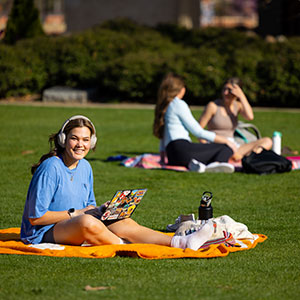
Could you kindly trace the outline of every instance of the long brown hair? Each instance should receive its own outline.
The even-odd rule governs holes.
[[[31,170],[32,175],[34,174],[36,170],[44,160],[53,156],[58,156],[62,155],[65,150],[65,148],[60,145],[58,141],[58,136],[61,130],[61,128],[57,133],[51,134],[49,138],[50,150],[49,152],[41,156],[40,160],[35,164],[32,165]],[[74,128],[79,127],[87,127],[89,128],[91,132],[91,136],[96,133],[93,126],[89,120],[81,118],[76,118],[78,119],[71,120],[65,127],[63,131],[63,132],[67,138],[68,133]]]
[[[155,109],[155,117],[153,125],[153,134],[160,139],[164,138],[163,137],[165,121],[164,122],[164,117],[169,104],[179,93],[184,86],[184,81],[182,77],[176,74],[168,73],[163,79],[159,88],[158,93],[157,103]]]

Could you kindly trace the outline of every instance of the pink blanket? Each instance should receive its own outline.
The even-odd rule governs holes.
[[[160,163],[160,155],[158,154],[147,154],[147,153],[135,157],[124,159],[121,163],[123,166],[128,167],[134,167],[148,169],[166,169],[178,171],[187,171],[189,170],[185,167],[181,166],[174,166],[163,164]]]
[[[154,154],[144,153],[146,154],[139,155],[135,157],[132,157],[124,159],[120,164],[126,167],[132,167],[148,169],[164,169],[171,170],[180,171],[184,172],[189,171],[186,167],[180,166],[174,166],[163,164],[160,163],[160,155],[158,154]],[[292,169],[295,170],[300,169],[300,156],[291,156],[286,158],[292,161]],[[242,170],[242,166],[241,161],[235,162],[230,160],[229,163],[230,163],[235,166],[235,170],[237,171],[241,171]]]

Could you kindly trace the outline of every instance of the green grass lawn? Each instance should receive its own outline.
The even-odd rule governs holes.
[[[1,130],[0,159],[0,228],[16,227],[20,225],[27,189],[31,178],[30,165],[49,149],[47,142],[50,133],[56,132],[67,117],[76,114],[83,114],[91,118],[97,129],[99,143],[95,152],[87,155],[94,171],[95,193],[98,204],[110,199],[117,189],[126,188],[147,187],[148,191],[143,201],[132,217],[140,223],[158,230],[164,230],[168,223],[172,223],[180,213],[197,213],[201,194],[207,190],[214,194],[213,202],[214,216],[228,215],[235,220],[246,224],[251,232],[266,234],[269,238],[253,250],[233,253],[224,258],[210,259],[196,259],[148,260],[120,257],[105,259],[59,258],[32,256],[0,255],[0,299],[7,299],[222,299],[296,299],[300,292],[300,171],[262,176],[238,173],[230,174],[203,174],[156,170],[130,169],[120,166],[118,162],[105,162],[107,156],[121,154],[129,156],[147,152],[158,152],[158,140],[152,136],[153,111],[146,109],[74,108],[68,107],[40,107],[0,105]],[[300,152],[300,112],[256,111],[254,122],[264,135],[271,136],[274,130],[283,132],[283,145]],[[115,289],[100,291],[84,291],[85,285],[98,286],[113,286]],[[192,111],[197,118],[200,114],[200,110]]]

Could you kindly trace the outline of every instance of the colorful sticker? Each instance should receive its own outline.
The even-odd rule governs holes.
[[[145,194],[147,190],[148,189],[135,189],[133,190],[129,190],[117,191],[116,193],[109,204],[106,210],[101,219],[104,220],[111,220],[127,218],[131,216],[135,209],[137,205],[138,205]]]

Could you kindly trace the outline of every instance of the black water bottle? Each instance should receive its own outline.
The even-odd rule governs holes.
[[[211,205],[212,195],[212,193],[207,191],[205,192],[204,192],[201,198],[200,205],[198,211],[198,219],[201,220],[201,223],[206,223],[208,220],[213,218],[213,209]]]

